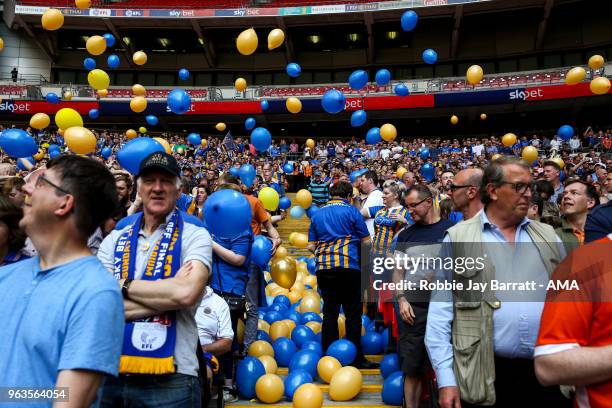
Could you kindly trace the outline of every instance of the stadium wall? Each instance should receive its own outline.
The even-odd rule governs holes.
[[[4,40],[5,47],[0,55],[0,77],[10,78],[10,72],[15,66],[18,70],[18,74],[23,76],[32,78],[41,76],[47,80],[51,78],[51,63],[47,57],[31,38],[27,37],[23,30],[9,30],[5,23],[1,21],[0,26],[0,35]]]

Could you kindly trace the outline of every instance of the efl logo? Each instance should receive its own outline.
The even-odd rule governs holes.
[[[529,90],[522,91],[516,90],[512,92],[509,93],[510,100],[526,100],[537,99],[543,97],[542,88],[538,88],[533,90],[527,91]]]
[[[423,6],[437,6],[448,5],[447,0],[424,0]]]
[[[125,16],[130,17],[139,17],[143,16],[143,11],[141,10],[126,10],[125,12]]]
[[[5,101],[5,102],[0,103],[0,111],[8,111],[12,113],[26,113],[30,111],[30,103]]]

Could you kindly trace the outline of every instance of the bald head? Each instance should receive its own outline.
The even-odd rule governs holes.
[[[460,171],[456,174],[450,186],[449,194],[453,202],[454,210],[462,212],[464,219],[468,219],[474,216],[483,206],[480,197],[479,191],[482,183],[483,175],[483,170],[476,168],[471,168]]]
[[[483,173],[482,169],[476,168],[471,168],[465,169],[457,173],[454,177],[454,185],[470,185],[476,187],[480,189],[482,183]]]

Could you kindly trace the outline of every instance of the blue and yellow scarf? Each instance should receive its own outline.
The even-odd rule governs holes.
[[[174,352],[176,340],[176,312],[170,311],[152,317],[126,322],[124,332],[124,337],[119,370],[121,374],[166,374],[175,372],[174,359]],[[143,275],[141,279],[151,281],[173,277],[180,268],[181,244],[181,237],[183,229],[183,219],[176,209],[172,214],[161,237],[154,246]],[[135,272],[135,264],[138,245],[138,239],[143,213],[140,213],[135,222],[120,237],[115,247],[115,254],[114,275],[117,280],[129,278],[134,280]]]

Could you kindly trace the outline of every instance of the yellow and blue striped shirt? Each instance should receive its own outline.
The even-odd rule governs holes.
[[[398,214],[407,219],[410,226],[413,223],[406,208],[400,206],[396,207],[388,208],[384,206],[374,206],[368,208],[370,216],[374,218],[374,226],[375,234],[373,240],[372,251],[375,256],[383,256],[390,248],[395,234],[402,228],[403,224],[390,218],[390,214]]]

